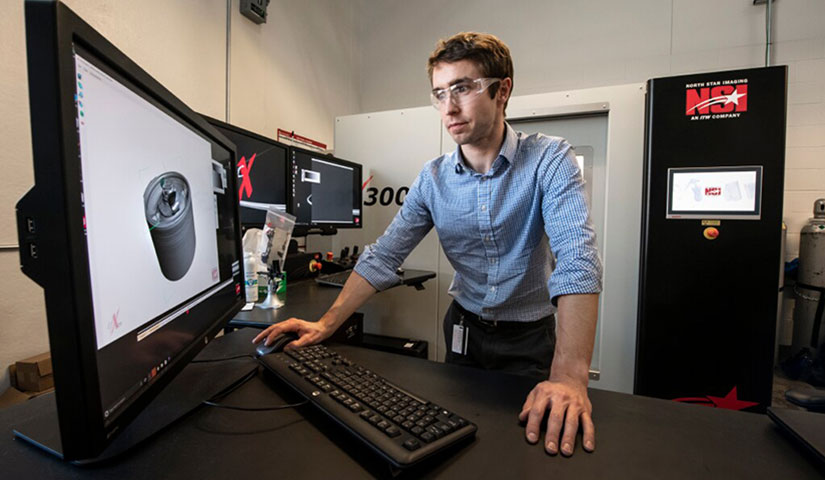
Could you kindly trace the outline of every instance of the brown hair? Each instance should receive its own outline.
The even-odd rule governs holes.
[[[437,42],[436,47],[428,59],[427,69],[430,82],[432,82],[433,71],[436,65],[443,62],[452,63],[464,60],[471,60],[479,66],[484,77],[499,78],[513,78],[513,64],[509,49],[502,41],[495,36],[490,34],[471,32],[461,32],[446,39],[442,39]],[[494,84],[489,87],[490,98],[494,97],[498,90],[500,84]]]

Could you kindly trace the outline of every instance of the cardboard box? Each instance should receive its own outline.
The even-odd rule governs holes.
[[[16,377],[17,388],[24,391],[36,392],[40,392],[53,387],[54,383],[50,353],[47,352],[16,362],[16,368],[17,372]]]
[[[18,387],[17,383],[16,374],[16,366],[15,364],[11,364],[8,368],[9,374],[9,378],[11,387],[16,388]]]

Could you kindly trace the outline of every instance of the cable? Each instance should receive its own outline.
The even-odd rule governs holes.
[[[250,358],[254,360],[256,357],[250,354],[246,354],[244,355],[240,355],[228,357],[218,358],[212,359],[194,360],[189,363],[210,363],[227,361],[236,359],[245,358]]]
[[[205,405],[217,408],[222,408],[234,410],[247,411],[268,411],[301,407],[309,402],[305,400],[301,402],[293,404],[287,404],[275,406],[263,407],[245,407],[232,405],[228,405],[207,401],[201,402]]]
[[[771,10],[771,0],[767,0],[767,4],[765,7],[765,66],[768,67],[771,65],[771,32],[773,29],[771,18],[773,17]]]
[[[299,407],[308,403],[308,400],[293,404],[286,404],[273,406],[259,407],[247,407],[232,405],[221,404],[213,401],[224,397],[235,391],[257,375],[258,371],[259,370],[255,369],[237,382],[237,383],[227,390],[218,394],[210,400],[201,402],[203,405],[218,408],[243,411],[266,411],[286,409]],[[236,358],[247,356],[254,358],[250,355],[243,355]],[[220,361],[216,359],[215,361]]]

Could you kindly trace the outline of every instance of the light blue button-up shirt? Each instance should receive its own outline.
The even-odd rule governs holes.
[[[394,271],[434,225],[443,249],[456,273],[448,293],[466,309],[488,320],[507,321],[534,321],[554,313],[557,296],[600,292],[602,273],[593,226],[589,218],[582,177],[571,146],[564,139],[540,134],[527,135],[506,125],[505,141],[489,172],[479,174],[465,164],[459,149],[428,162],[410,188],[403,205],[383,235],[360,255],[355,271],[380,291],[399,283]]]

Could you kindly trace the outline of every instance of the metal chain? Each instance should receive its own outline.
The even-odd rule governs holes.
[[[807,300],[816,302],[820,301],[818,297],[816,298],[808,296],[800,292],[797,284],[794,284],[793,288],[794,294],[798,297]]]

